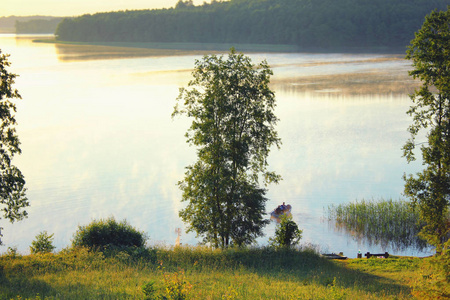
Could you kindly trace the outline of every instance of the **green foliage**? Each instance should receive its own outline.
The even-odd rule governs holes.
[[[125,250],[131,247],[131,249],[144,247],[146,240],[145,235],[130,225],[125,220],[121,222],[117,222],[113,217],[108,219],[93,220],[89,225],[83,226],[79,226],[77,231],[74,236],[72,243],[74,247],[86,247],[103,251],[108,252],[108,251],[117,252],[117,250]]]
[[[22,298],[20,295],[15,298],[11,298],[10,300],[53,300],[57,298],[51,297],[46,297],[42,298],[41,296],[37,295],[35,296],[37,297],[27,298]]]
[[[179,182],[179,186],[183,193],[183,201],[188,202],[187,207],[179,213],[184,222],[189,224],[188,231],[194,231],[215,247],[226,247],[232,244],[240,246],[252,243],[256,238],[262,235],[262,227],[269,221],[262,219],[265,212],[266,190],[259,187],[260,176],[264,179],[264,184],[280,181],[280,176],[267,170],[268,165],[267,158],[272,144],[279,147],[280,141],[274,128],[278,120],[274,114],[275,102],[274,94],[268,86],[272,72],[265,61],[256,67],[249,58],[232,50],[226,59],[222,56],[211,55],[195,62],[195,68],[192,74],[194,79],[189,82],[187,89],[181,88],[173,116],[183,114],[194,119],[186,135],[189,144],[197,147],[198,160],[195,164],[187,167],[184,180]]]
[[[428,244],[417,235],[423,227],[423,223],[418,222],[419,215],[417,211],[413,209],[407,201],[398,200],[394,202],[392,199],[386,200],[373,201],[363,200],[345,204],[334,205],[328,206],[328,220],[335,223],[336,229],[343,229],[351,234],[357,239],[361,241],[366,241],[370,244],[378,244],[384,247],[391,247],[395,250],[402,250],[411,247],[422,251]]]
[[[238,292],[230,285],[228,289],[226,291],[222,296],[221,299],[226,300],[233,300],[238,298]]]
[[[155,281],[149,281],[151,282],[147,282],[144,286],[143,284],[142,291],[145,296],[145,300],[149,300],[158,299],[157,290],[155,286]]]
[[[423,262],[419,269],[417,279],[412,284],[413,289],[412,294],[418,299],[450,299],[450,242],[448,241],[446,247],[446,249],[441,255],[437,255]]]
[[[8,247],[6,254],[6,256],[12,258],[21,257],[21,256],[18,252],[17,248],[15,247]]]
[[[272,247],[279,248],[289,248],[298,245],[302,236],[302,230],[299,229],[297,224],[293,221],[291,216],[283,215],[280,218],[281,221],[277,225],[275,232],[275,236],[269,239],[269,242]]]
[[[184,270],[180,269],[174,272],[170,272],[164,271],[165,268],[163,267],[161,262],[158,268],[162,275],[163,279],[163,288],[159,290],[156,286],[155,281],[151,281],[145,284],[142,289],[145,296],[147,300],[153,299],[166,300],[182,300],[187,299],[190,292],[193,286],[187,281]]]
[[[214,1],[198,6],[193,6],[191,1],[178,1],[176,8],[152,10],[126,11],[85,15],[75,18],[68,18],[61,22],[56,31],[57,39],[67,41],[102,42],[172,42],[254,44],[283,44],[296,45],[300,49],[345,48],[350,47],[395,47],[403,49],[413,37],[413,32],[419,27],[425,15],[434,9],[445,9],[448,0],[399,0],[395,1],[375,0],[370,1],[352,0],[335,1],[331,0],[233,0],[229,1]]]
[[[188,0],[184,2],[185,1],[179,0],[176,5],[175,8],[178,9],[183,9],[190,8],[194,7],[193,0]]]
[[[34,241],[32,241],[32,245],[30,247],[31,254],[45,253],[49,253],[53,251],[56,247],[53,244],[53,234],[49,235],[46,231],[42,231],[44,232],[41,232],[36,236]]]
[[[192,285],[186,280],[185,274],[183,270],[180,270],[176,272],[166,272],[163,274],[165,289],[165,294],[161,296],[161,299],[174,300],[183,300],[187,299],[191,289],[192,289]]]
[[[412,60],[413,70],[409,73],[412,77],[421,80],[423,86],[410,96],[413,104],[407,114],[413,117],[413,122],[409,129],[411,137],[404,146],[404,155],[410,163],[415,159],[414,150],[417,145],[415,140],[420,130],[426,130],[426,142],[421,143],[422,161],[425,168],[421,173],[417,173],[415,177],[413,175],[405,176],[405,193],[418,208],[421,220],[426,223],[421,232],[422,236],[426,238],[429,243],[437,247],[438,252],[442,251],[442,246],[449,238],[448,216],[450,201],[450,67],[450,9],[444,11],[434,11],[426,17],[422,27],[417,33],[408,49],[406,58]]]
[[[309,270],[321,263],[322,259],[316,252],[310,249],[286,248],[276,249],[272,247],[244,248],[229,248],[225,250],[206,247],[183,247],[172,249],[158,249],[158,261],[164,262],[166,270],[175,270],[182,268],[188,272],[194,270],[201,272],[208,272],[212,270],[230,270],[237,271],[243,268],[253,270],[258,270],[259,272],[294,271],[298,269]]]
[[[330,291],[330,297],[327,299],[334,300],[342,300],[347,299],[345,291],[344,291],[338,287],[336,277],[334,277],[332,282],[329,284],[328,288]]]
[[[28,213],[23,209],[30,205],[25,195],[25,180],[23,175],[19,169],[11,163],[15,154],[21,154],[20,143],[15,129],[16,121],[14,115],[16,111],[16,105],[10,100],[15,99],[20,99],[21,97],[17,90],[12,87],[18,75],[9,73],[7,69],[10,65],[8,58],[9,55],[2,54],[0,49],[0,144],[0,204],[4,206],[2,209],[4,217],[11,222],[25,218]]]

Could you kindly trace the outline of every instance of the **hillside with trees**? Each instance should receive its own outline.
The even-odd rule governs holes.
[[[444,10],[448,4],[448,0],[398,0],[394,1],[378,0],[283,0],[232,0],[228,1],[214,1],[195,7],[191,1],[179,2],[174,8],[153,10],[123,11],[80,16],[76,18],[62,20],[56,31],[57,39],[65,41],[94,42],[171,42],[210,43],[263,44],[278,44],[295,45],[301,49],[324,48],[368,48],[372,47],[387,48],[404,48],[414,37],[414,33],[422,24],[425,16],[435,9]]]

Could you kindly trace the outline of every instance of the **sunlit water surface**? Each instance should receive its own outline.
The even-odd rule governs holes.
[[[148,234],[150,244],[174,245],[177,228],[186,228],[177,213],[183,206],[176,183],[183,178],[185,167],[196,160],[195,150],[186,144],[184,136],[190,122],[185,118],[170,119],[180,86],[187,86],[195,59],[201,59],[202,52],[190,52],[44,44],[31,42],[34,37],[0,34],[0,50],[10,54],[11,72],[18,74],[16,86],[23,98],[18,104],[17,127],[23,153],[14,160],[26,177],[30,206],[28,219],[12,224],[1,219],[4,247],[16,247],[21,253],[28,253],[31,242],[38,233],[44,230],[54,234],[54,242],[58,250],[69,245],[78,225],[85,225],[94,219],[112,217],[121,220],[125,219],[132,225]],[[266,59],[273,69],[272,86],[276,93],[277,103],[276,114],[281,120],[277,128],[283,144],[280,150],[274,149],[270,155],[270,168],[282,175],[284,180],[278,185],[269,186],[267,212],[283,202],[291,204],[294,220],[303,231],[302,243],[318,245],[324,252],[342,252],[349,257],[355,257],[358,250],[374,252],[393,250],[355,240],[350,235],[337,231],[324,220],[324,212],[330,204],[346,203],[360,199],[400,198],[403,190],[402,174],[421,170],[420,162],[408,166],[400,149],[408,137],[407,128],[411,120],[405,113],[410,105],[408,94],[414,89],[414,83],[407,77],[408,63],[399,56],[386,55],[278,53],[250,53],[254,63]],[[258,240],[259,245],[265,245],[276,229],[274,222],[265,228],[266,236]],[[181,243],[195,245],[200,241],[194,235],[182,232]],[[409,249],[394,253],[401,255],[426,255],[430,253]]]

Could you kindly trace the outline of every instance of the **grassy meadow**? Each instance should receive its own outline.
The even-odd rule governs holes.
[[[324,259],[311,249],[281,250],[265,248],[214,250],[209,248],[181,246],[174,248],[163,248],[149,249],[146,256],[136,256],[123,251],[106,256],[101,252],[93,252],[83,248],[63,250],[54,254],[18,255],[13,250],[0,256],[0,299],[407,299],[411,298],[411,286],[416,279],[418,270],[425,259],[400,257],[361,259],[353,259],[338,261]],[[157,295],[164,296],[159,298],[153,298]]]

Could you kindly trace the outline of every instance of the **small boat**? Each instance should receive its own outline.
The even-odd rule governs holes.
[[[280,218],[282,215],[290,216],[291,214],[291,205],[285,205],[283,202],[283,205],[280,205],[270,213],[272,219],[276,220],[279,223],[281,221]]]
[[[322,257],[329,259],[347,259],[347,257],[339,254],[332,253],[330,254],[321,254]]]

